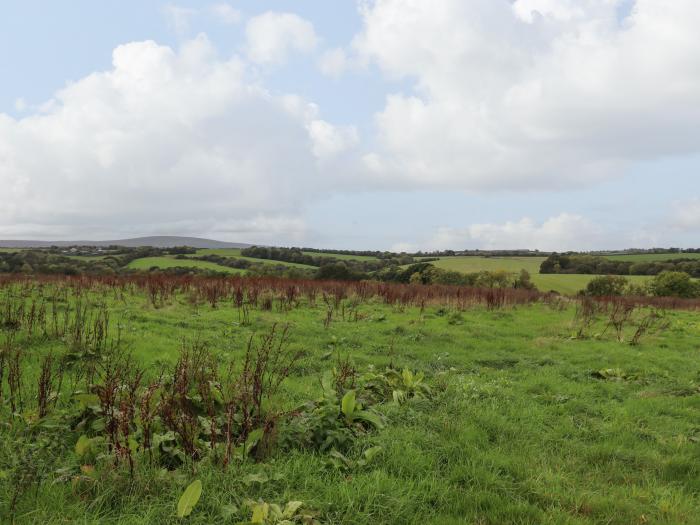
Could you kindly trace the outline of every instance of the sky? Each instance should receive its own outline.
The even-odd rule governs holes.
[[[695,0],[370,0],[251,0],[167,2],[144,0],[50,2],[27,0],[0,2],[0,239],[110,239],[150,235],[185,235],[270,245],[382,250],[495,249],[586,250],[658,247],[700,247],[700,4]]]

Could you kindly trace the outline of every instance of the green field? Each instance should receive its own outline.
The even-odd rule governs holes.
[[[597,276],[593,275],[572,274],[532,274],[532,281],[540,291],[556,291],[562,294],[568,295],[572,295],[585,288],[590,281]],[[643,284],[649,281],[653,277],[645,276],[624,276],[629,282],[637,284]]]
[[[490,257],[468,256],[456,256],[452,257],[445,257],[430,263],[438,267],[448,270],[469,273],[483,271],[491,271],[504,270],[510,272],[518,272],[522,269],[527,270],[531,275],[532,282],[542,291],[554,290],[562,294],[572,295],[585,288],[589,281],[595,277],[594,275],[568,274],[539,274],[540,264],[546,259],[542,257]],[[649,276],[625,276],[629,281],[640,284],[650,280]]]
[[[617,255],[610,255],[605,257],[612,260],[639,262],[646,262],[665,261],[677,259],[700,259],[700,253],[680,253],[674,254],[669,253],[665,254],[641,254],[631,255],[627,254]]]
[[[265,408],[273,413],[286,412],[321,396],[321,377],[346,362],[361,375],[390,366],[423,372],[431,392],[398,405],[390,396],[367,404],[384,421],[383,428],[357,427],[343,453],[349,464],[333,465],[329,451],[298,448],[295,440],[284,446],[289,426],[278,422],[275,440],[263,459],[238,459],[225,470],[208,452],[208,437],[200,435],[201,459],[170,470],[160,465],[167,453],[142,451],[142,420],[137,416],[130,443],[135,471],[106,447],[101,424],[81,424],[80,405],[71,401],[70,389],[83,390],[83,380],[68,368],[58,400],[43,418],[36,417],[36,382],[42,357],[51,352],[55,360],[78,351],[71,334],[54,337],[50,321],[47,336],[29,335],[28,325],[12,323],[16,334],[10,348],[21,348],[25,407],[10,416],[8,382],[3,383],[0,438],[0,523],[150,524],[155,523],[239,523],[251,517],[245,500],[284,504],[295,499],[317,512],[318,521],[327,525],[574,524],[695,524],[700,513],[700,366],[700,323],[695,312],[668,311],[668,328],[646,335],[636,347],[627,342],[647,311],[639,310],[619,341],[605,326],[606,313],[600,312],[581,338],[575,339],[574,306],[535,304],[490,311],[478,305],[459,311],[454,305],[434,303],[424,308],[387,306],[378,299],[359,300],[350,293],[328,323],[325,303],[309,304],[302,296],[292,308],[283,307],[284,290],[270,291],[273,302],[269,311],[250,305],[249,322],[241,324],[240,312],[224,299],[214,306],[191,292],[180,292],[155,304],[142,292],[97,287],[81,296],[90,324],[103,304],[109,315],[112,336],[120,327],[120,350],[145,369],[144,385],[175,364],[182,348],[206,345],[223,375],[230,362],[240,367],[249,336],[266,334],[274,324],[290,326],[289,349],[302,353],[281,390]],[[186,520],[176,518],[177,500],[191,481],[200,480],[203,488],[200,500]],[[0,301],[29,301],[28,288],[0,290]],[[59,308],[77,305],[78,297],[70,290]],[[364,465],[363,453],[371,447],[381,447],[373,460]],[[360,377],[352,384],[362,396],[364,380]],[[9,328],[0,328],[0,342],[8,340]],[[49,288],[38,288],[32,293],[53,296]],[[101,355],[107,369],[114,354]],[[344,428],[342,412],[335,422]],[[14,310],[1,307],[0,316]]]
[[[315,267],[308,265],[295,263],[291,262],[279,261],[242,256],[240,253],[242,249],[234,248],[228,249],[198,249],[195,256],[212,255],[217,255],[223,257],[230,257],[247,260],[253,263],[268,264],[287,266],[295,268],[310,269],[314,269]]]
[[[483,271],[492,271],[503,270],[511,272],[518,272],[522,269],[525,269],[532,275],[538,274],[541,263],[546,259],[543,257],[491,257],[469,256],[454,256],[452,257],[443,257],[436,261],[431,262],[434,266],[448,270],[469,273]]]
[[[241,273],[244,271],[242,270],[228,267],[205,261],[181,259],[177,259],[170,257],[147,257],[131,261],[127,266],[128,269],[139,270],[148,270],[154,267],[163,269],[179,267],[194,268],[205,270],[210,270],[234,274]]]

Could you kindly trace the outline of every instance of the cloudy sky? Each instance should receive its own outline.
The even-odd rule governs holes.
[[[0,238],[97,239],[152,235],[194,235],[241,242],[344,248],[400,249],[525,248],[551,250],[700,245],[700,4],[695,0],[256,0],[162,2],[143,0],[53,2],[27,0],[0,3]]]

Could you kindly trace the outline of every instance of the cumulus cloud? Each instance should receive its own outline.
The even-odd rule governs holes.
[[[256,225],[277,234],[303,231],[299,210],[333,184],[320,167],[355,139],[353,132],[321,120],[316,106],[298,97],[274,96],[249,78],[246,64],[236,57],[223,61],[205,36],[185,42],[178,51],[151,41],[128,43],[114,49],[112,69],[91,74],[65,87],[40,109],[17,119],[0,112],[0,234],[6,238],[35,234],[63,236],[161,232],[206,232],[210,231],[253,232]]]
[[[313,25],[308,21],[295,14],[274,12],[270,11],[254,17],[249,20],[246,27],[247,49],[248,56],[251,61],[262,64],[277,64],[284,63],[292,52],[306,53],[314,50],[317,44],[317,37]]]
[[[525,217],[517,221],[509,221],[502,223],[477,223],[464,228],[453,228],[447,227],[439,228],[434,235],[426,244],[428,250],[455,249],[538,249],[542,251],[557,251],[602,249],[610,243],[612,236],[601,228],[584,217],[576,214],[562,213],[541,222]]]
[[[241,15],[240,11],[232,7],[230,4],[224,2],[211,5],[209,8],[210,12],[219,20],[223,23],[230,25],[237,24],[241,19]]]
[[[690,200],[679,201],[674,203],[675,213],[671,222],[672,226],[679,229],[691,231],[696,231],[700,230],[700,198],[688,199]]]
[[[168,23],[177,34],[182,36],[186,34],[190,31],[190,20],[199,12],[195,9],[170,4],[163,7],[163,12]]]
[[[364,27],[353,43],[353,49],[365,62],[377,64],[388,77],[412,82],[413,90],[389,95],[385,107],[376,115],[377,141],[373,152],[366,156],[367,166],[379,176],[407,184],[483,189],[552,188],[589,184],[620,174],[630,162],[700,151],[700,75],[700,10],[694,0],[637,0],[629,13],[621,0],[445,0],[437,3],[420,0],[375,0],[360,4]]]
[[[322,159],[332,157],[357,145],[359,140],[356,128],[351,126],[341,127],[334,126],[326,121],[317,119],[309,122],[309,132],[313,142],[313,151],[317,158]]]

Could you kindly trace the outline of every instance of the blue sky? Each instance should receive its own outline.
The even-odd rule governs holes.
[[[0,238],[93,239],[155,234],[199,235],[234,241],[344,248],[400,249],[483,248],[593,249],[662,246],[700,246],[700,134],[700,39],[695,28],[700,19],[700,6],[689,0],[680,0],[664,10],[654,0],[483,0],[428,3],[419,0],[239,1],[227,2],[5,2],[0,19],[0,195]]]

